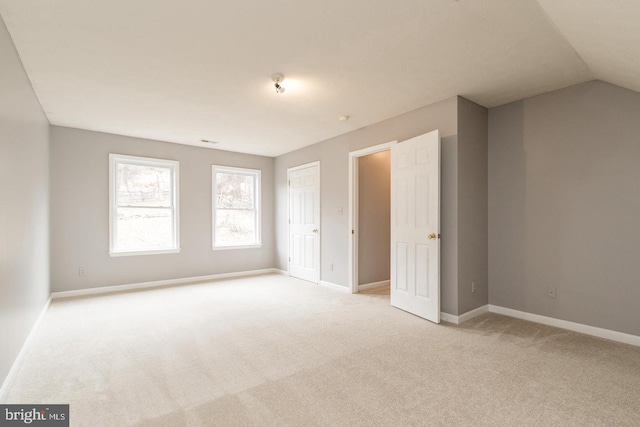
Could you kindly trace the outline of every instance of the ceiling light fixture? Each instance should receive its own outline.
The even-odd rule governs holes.
[[[343,115],[339,116],[338,120],[341,121],[347,121],[351,118],[350,117],[349,115]]]
[[[282,74],[275,74],[273,75],[272,76],[272,80],[274,83],[274,85],[276,93],[281,94],[285,92],[285,88],[279,83],[283,83],[284,77]]]

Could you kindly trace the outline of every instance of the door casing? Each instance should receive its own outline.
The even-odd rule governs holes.
[[[351,293],[358,293],[358,214],[358,158],[371,154],[391,150],[391,147],[398,143],[396,141],[389,142],[369,147],[349,153],[349,240],[349,264],[349,289]]]

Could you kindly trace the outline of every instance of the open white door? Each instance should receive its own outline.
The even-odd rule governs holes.
[[[391,147],[391,305],[434,322],[440,323],[440,157],[440,142],[439,131],[437,130],[400,143]]]
[[[319,284],[320,274],[320,164],[316,163],[288,169],[289,187],[289,275],[295,277]]]

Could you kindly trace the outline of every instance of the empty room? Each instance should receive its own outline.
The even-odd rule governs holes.
[[[0,205],[0,425],[117,426],[640,426],[640,167],[640,3],[635,0],[546,0],[256,1],[0,0],[0,175],[5,185]]]

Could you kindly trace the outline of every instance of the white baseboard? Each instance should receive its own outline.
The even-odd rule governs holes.
[[[448,313],[441,312],[441,320],[451,323],[456,324],[460,324],[478,316],[489,312],[489,305],[485,305],[472,310],[456,316]]]
[[[442,321],[444,321],[455,324],[460,324],[478,316],[489,312],[489,305],[485,305],[464,313],[460,315],[453,315],[445,312],[441,312],[440,316]]]
[[[9,371],[0,388],[0,403],[3,403],[6,397],[10,385],[16,375],[30,345],[51,303],[52,298],[51,295],[48,299],[31,329]]]
[[[464,313],[458,316],[459,323],[462,323],[481,315],[489,312],[489,305],[487,304],[485,305],[477,308],[470,311]]]
[[[53,299],[102,294],[125,291],[159,287],[198,282],[219,280],[221,279],[268,274],[281,274],[281,270],[273,268],[266,269],[226,273],[203,276],[175,279],[146,282],[130,284],[109,286],[68,291],[54,292],[51,295]]]
[[[375,282],[364,284],[358,285],[358,289],[359,291],[377,288],[387,286],[391,285],[390,284],[390,280],[385,280],[383,281]]]
[[[533,322],[568,330],[610,340],[632,345],[636,346],[640,346],[640,336],[633,335],[616,331],[601,328],[550,317],[534,314],[494,305],[489,305],[490,312]]]
[[[274,268],[273,270],[274,273],[282,275],[289,276],[289,272],[288,271]]]
[[[346,293],[350,293],[350,289],[348,287],[340,285],[325,281],[320,281],[319,284],[326,287],[336,290]]]
[[[489,312],[529,321],[572,331],[606,339],[631,345],[640,346],[640,336],[633,335],[625,333],[559,319],[516,310],[504,307],[493,305],[485,305],[458,316],[453,315],[446,313],[441,313],[441,320],[451,323],[460,324],[480,315]]]
[[[446,322],[455,324],[459,324],[458,316],[443,312],[441,312],[440,315],[440,320]]]

